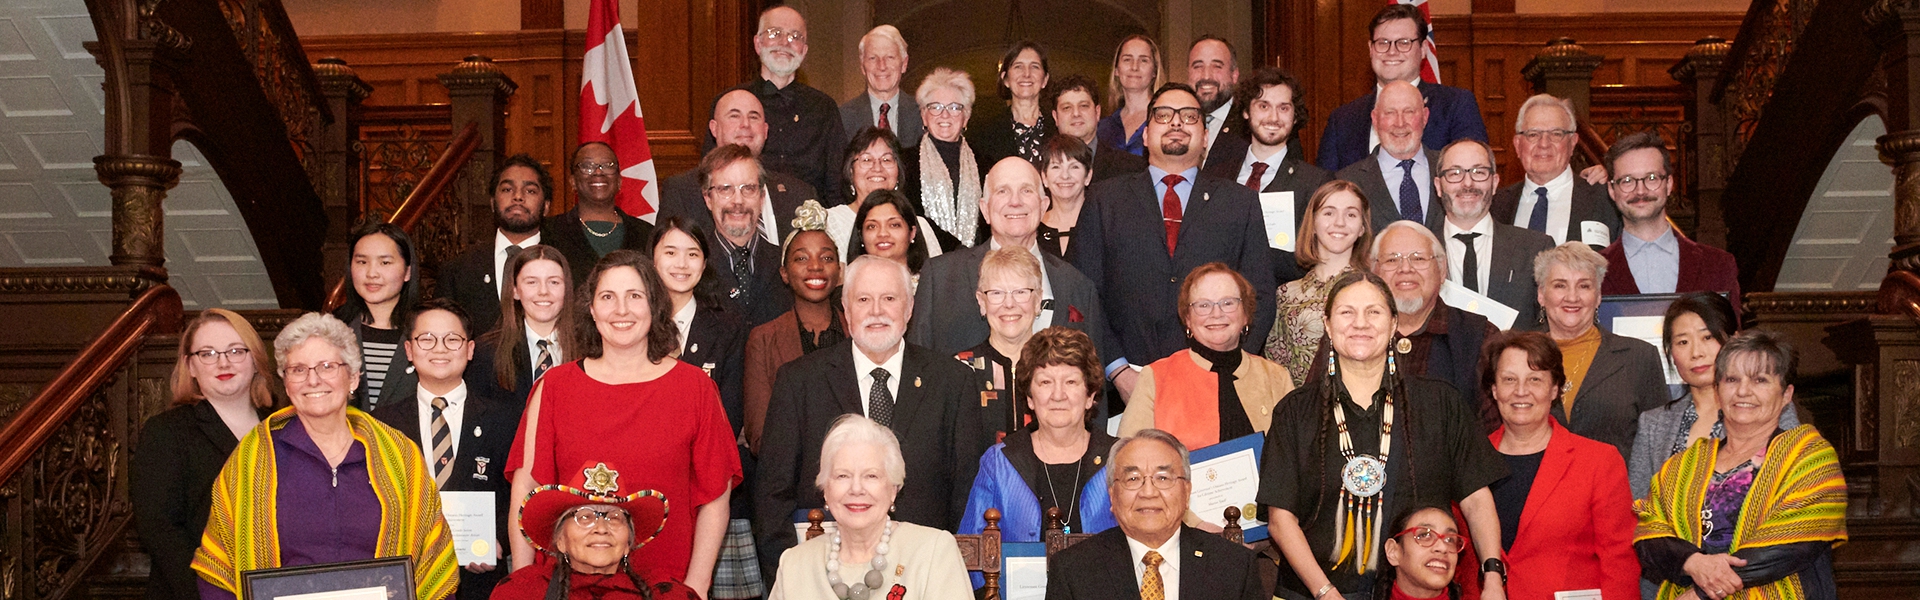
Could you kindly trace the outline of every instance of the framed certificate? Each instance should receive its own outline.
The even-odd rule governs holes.
[[[1259,461],[1264,448],[1264,435],[1257,433],[1190,451],[1192,490],[1188,509],[1209,524],[1225,527],[1223,511],[1228,506],[1241,507],[1242,516],[1239,522],[1245,541],[1250,542],[1267,539],[1268,531],[1255,502],[1260,482]]]
[[[406,600],[415,597],[412,556],[398,556],[366,560],[246,571],[240,577],[240,600]]]
[[[1000,597],[1004,600],[1044,600],[1046,591],[1047,579],[1047,563],[1046,548],[1044,542],[1003,542],[1001,548],[1003,562],[1001,580],[1003,589]]]

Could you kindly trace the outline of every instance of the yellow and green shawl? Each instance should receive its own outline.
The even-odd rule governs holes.
[[[440,600],[452,596],[458,580],[451,534],[442,514],[437,485],[427,473],[418,447],[408,438],[357,409],[348,406],[345,414],[355,439],[365,447],[371,483],[382,507],[376,557],[413,556],[417,600]],[[274,413],[242,439],[214,483],[211,511],[201,546],[196,553],[191,567],[211,584],[239,595],[240,574],[245,571],[282,567],[277,529],[277,472],[272,435],[297,416],[291,406]]]
[[[1847,541],[1845,522],[1847,491],[1835,450],[1809,425],[1800,425],[1773,438],[1743,504],[1732,542],[1732,550],[1816,541],[1830,542],[1836,546]],[[1705,438],[1667,461],[1654,478],[1649,496],[1635,503],[1638,520],[1635,541],[1673,536],[1697,545],[1703,541],[1700,516],[1715,465],[1720,440]],[[1805,597],[1798,574],[1761,586],[1745,589],[1729,598],[1754,599],[1796,599]],[[1659,600],[1672,600],[1686,590],[1666,581],[1660,587]]]

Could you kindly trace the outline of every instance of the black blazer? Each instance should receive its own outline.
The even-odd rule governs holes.
[[[1542,328],[1540,320],[1542,315],[1537,296],[1537,283],[1534,276],[1533,259],[1540,253],[1553,248],[1552,239],[1544,234],[1505,224],[1496,217],[1493,226],[1492,248],[1487,289],[1483,291],[1486,295],[1518,312],[1512,328],[1524,330],[1538,330]]]
[[[1116,526],[1058,552],[1048,559],[1047,600],[1137,600],[1141,597],[1138,581],[1134,575],[1134,562],[1124,533]],[[1197,600],[1265,600],[1273,594],[1261,581],[1257,554],[1220,536],[1182,525],[1180,529],[1180,598]]]
[[[475,341],[474,355],[463,375],[464,380],[470,389],[481,395],[513,406],[516,412],[523,411],[533,383],[531,371],[532,353],[523,340],[515,354],[516,364],[522,367],[514,386],[504,389],[497,380],[495,355],[500,336],[497,330],[483,335]],[[562,361],[556,360],[555,367]]]
[[[511,481],[507,474],[507,462],[521,416],[512,405],[481,394],[472,386],[468,386],[468,395],[464,403],[461,430],[449,433],[458,437],[457,450],[444,491],[476,491],[494,493],[497,542],[501,551],[501,562],[493,572],[473,573],[461,568],[459,588],[456,598],[460,600],[486,600],[510,563],[506,555],[512,535],[507,527]],[[424,449],[429,442],[419,439],[421,428],[416,385],[403,390],[394,390],[392,398],[385,398],[373,415],[379,421],[399,431]]]
[[[1068,248],[1068,259],[1095,284],[1111,330],[1109,336],[1131,364],[1144,366],[1186,347],[1184,326],[1179,319],[1176,307],[1181,280],[1194,268],[1210,262],[1224,262],[1248,279],[1258,296],[1250,331],[1269,331],[1275,315],[1275,290],[1269,245],[1257,196],[1244,186],[1203,173],[1198,175],[1185,210],[1177,250],[1169,257],[1159,198],[1147,173],[1109,179],[1091,187],[1074,233],[1079,239]],[[1259,353],[1265,335],[1248,335],[1242,348]],[[1101,356],[1102,362],[1111,362],[1115,356]]]
[[[493,257],[495,238],[491,237],[472,245],[457,257],[441,266],[436,281],[439,296],[451,299],[467,311],[474,332],[478,335],[498,328],[501,316],[500,303],[503,274],[496,277]],[[542,243],[546,243],[547,237],[543,231],[541,237]]]
[[[1639,413],[1664,405],[1670,398],[1658,349],[1646,342],[1613,334],[1602,329],[1600,344],[1575,397],[1573,412],[1570,419],[1560,401],[1552,404],[1551,414],[1575,434],[1615,446],[1624,459],[1629,457],[1637,431]]]
[[[1622,219],[1605,186],[1589,184],[1576,173],[1574,177],[1572,200],[1567,228],[1562,239],[1569,241],[1582,241],[1581,228],[1583,222],[1592,221],[1605,225],[1608,230],[1608,244],[1618,240],[1622,232]],[[1521,194],[1528,185],[1523,175],[1521,182],[1504,187],[1494,194],[1490,211],[1497,223],[1515,224]],[[1596,251],[1603,250],[1607,245],[1590,245]]]
[[[979,164],[981,177],[985,177],[986,173],[1000,160],[1015,155],[1016,143],[1010,107],[1007,111],[995,113],[968,125],[966,132],[966,138],[981,160]],[[1058,131],[1048,110],[1041,110],[1036,125],[1043,128],[1042,139]]]
[[[844,414],[864,414],[868,390],[860,388],[854,369],[854,347],[849,340],[809,353],[779,368],[770,400],[758,463],[754,529],[764,579],[774,581],[781,553],[796,544],[793,515],[798,510],[824,507],[824,499],[813,483],[820,468],[820,448],[833,420]],[[983,448],[976,418],[963,418],[966,402],[977,401],[972,371],[951,357],[905,343],[892,429],[898,437],[907,472],[907,481],[896,497],[894,518],[938,529],[954,530],[960,522]]]
[[[738,431],[744,422],[743,389],[745,345],[750,328],[738,311],[729,306],[712,306],[701,304],[696,310],[694,319],[689,329],[688,339],[683,341],[679,360],[700,369],[715,381],[732,429]]]
[[[973,347],[990,337],[991,331],[975,297],[980,268],[989,249],[987,244],[980,245],[932,258],[924,265],[915,294],[914,310],[906,336],[908,342],[948,355]],[[1095,284],[1066,261],[1046,252],[1040,252],[1054,295],[1053,315],[1049,326],[1065,326],[1088,333],[1104,363],[1118,352],[1107,335],[1107,322]]]
[[[769,243],[756,231],[754,238],[755,248],[752,254],[753,265],[750,280],[743,282],[737,279],[731,269],[730,257],[724,255],[725,247],[717,232],[712,232],[708,241],[714,255],[708,257],[708,263],[715,274],[715,280],[722,296],[728,304],[727,308],[745,319],[750,328],[771,321],[792,307],[792,291],[780,278],[782,263],[779,246]]]
[[[931,223],[922,195],[923,189],[920,161],[923,153],[932,153],[931,160],[941,161],[936,146],[937,141],[921,145],[914,149],[903,149],[899,163],[900,175],[899,183],[901,192],[909,199],[918,215]],[[932,232],[921,231],[920,236],[931,244],[938,243],[943,252],[951,252],[963,247],[960,240],[953,233],[941,229],[936,223]],[[979,148],[979,142],[971,134],[964,138],[968,142],[961,150],[971,150],[981,178],[985,177],[993,165]],[[962,214],[977,220],[975,243],[983,242],[989,235],[989,228],[977,207],[970,205],[963,208]],[[859,204],[863,199],[856,199],[851,203],[857,215]],[[959,173],[949,173],[958,182]]]
[[[600,257],[587,240],[587,235],[580,220],[579,209],[576,207],[563,214],[546,218],[542,226],[542,242],[558,250],[568,261],[573,285],[578,286],[584,283]],[[620,248],[648,252],[653,227],[650,223],[615,209],[626,228]]]
[[[1330,173],[1305,160],[1295,144],[1290,141],[1286,155],[1276,169],[1275,174],[1261,192],[1293,192],[1295,220],[1291,228],[1298,242],[1299,227],[1314,192],[1333,177]],[[1273,249],[1269,246],[1276,286],[1300,279],[1306,275],[1298,263],[1294,252]],[[1238,179],[1240,168],[1245,163],[1250,144],[1240,145],[1237,151],[1216,163],[1209,156],[1209,167],[1203,171],[1211,175],[1232,181]],[[1223,150],[1217,141],[1216,152]],[[1268,232],[1269,237],[1276,232]]]
[[[677,216],[711,233],[716,229],[698,183],[698,171],[693,169],[668,178],[663,183],[660,195],[661,204],[656,223]],[[789,174],[769,170],[764,172],[766,183],[774,214],[776,237],[784,240],[792,231],[792,221],[796,209],[808,199],[819,200],[823,206],[829,207],[840,204],[841,195],[834,195],[832,201],[822,198],[811,185]]]
[[[1202,168],[1206,170],[1217,168],[1221,165],[1230,164],[1237,167],[1250,146],[1251,141],[1247,134],[1248,123],[1239,113],[1245,107],[1233,106],[1213,144],[1207,148],[1207,155]]]
[[[190,567],[209,517],[212,486],[238,442],[209,402],[202,401],[190,405],[176,406],[149,418],[142,428],[129,467],[129,497],[137,533],[153,562],[145,597],[149,600],[198,600],[197,576]],[[259,410],[263,420],[269,411]]]
[[[1093,163],[1090,167],[1092,183],[1115,177],[1144,172],[1148,164],[1146,158],[1097,141],[1090,147],[1093,151]]]
[[[1362,191],[1369,206],[1373,231],[1377,234],[1393,221],[1402,220],[1397,203],[1388,186],[1386,177],[1382,172],[1376,156],[1381,150],[1376,151],[1340,170],[1336,174],[1337,178],[1355,183]],[[1425,225],[1438,237],[1444,230],[1445,209],[1441,200],[1435,197],[1432,181],[1419,182],[1425,184],[1427,193]],[[1440,163],[1438,151],[1423,149],[1426,155],[1430,172],[1436,172]]]

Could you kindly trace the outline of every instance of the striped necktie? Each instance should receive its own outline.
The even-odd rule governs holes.
[[[549,369],[553,366],[553,357],[550,347],[550,342],[544,339],[536,340],[536,346],[539,352],[533,374],[533,379],[537,381]]]
[[[450,427],[445,419],[444,410],[448,404],[444,397],[435,397],[431,402],[432,466],[437,487],[444,488],[451,474],[450,463],[453,457]]]

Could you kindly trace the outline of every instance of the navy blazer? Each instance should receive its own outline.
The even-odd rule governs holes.
[[[1423,133],[1423,143],[1427,148],[1437,150],[1458,139],[1467,138],[1488,142],[1488,134],[1473,93],[1465,89],[1422,81],[1418,86],[1430,111],[1428,121]],[[1330,115],[1317,149],[1319,166],[1330,171],[1338,171],[1367,157],[1375,149],[1368,145],[1369,131],[1372,127],[1371,112],[1375,103],[1375,92],[1371,92],[1336,109]]]
[[[511,482],[506,465],[521,415],[512,404],[479,394],[470,384],[459,431],[449,432],[459,439],[455,456],[449,467],[453,471],[442,490],[449,491],[476,491],[493,493],[496,517],[496,542],[501,561],[493,572],[473,573],[461,568],[456,600],[486,600],[507,569],[510,535],[508,517]],[[405,435],[424,449],[430,441],[419,439],[421,423],[416,402],[418,385],[401,390],[390,390],[372,415],[378,420]]]
[[[1377,159],[1370,153],[1361,160],[1338,171],[1336,177],[1356,184],[1361,190],[1369,207],[1372,229],[1376,235],[1393,221],[1402,220],[1396,199],[1391,192],[1397,185],[1390,187]],[[1424,223],[1436,237],[1443,234],[1445,215],[1444,203],[1435,196],[1431,180],[1419,183],[1426,184],[1426,214]],[[1440,162],[1438,152],[1427,148],[1426,153],[1430,172],[1437,173]]]
[[[1119,351],[1131,364],[1144,366],[1186,347],[1186,333],[1177,311],[1178,293],[1186,273],[1206,263],[1223,262],[1249,280],[1258,298],[1250,324],[1254,332],[1270,331],[1275,315],[1275,290],[1268,238],[1257,196],[1244,186],[1203,173],[1198,174],[1184,212],[1176,249],[1168,252],[1160,199],[1147,172],[1107,180],[1090,187],[1074,234],[1079,238],[1068,248],[1068,259],[1097,286],[1102,307],[1106,310],[1110,339],[1118,341]],[[1258,354],[1265,340],[1265,335],[1246,335],[1242,348]],[[1116,357],[1102,356],[1101,361],[1109,363]]]
[[[1314,192],[1333,177],[1331,173],[1305,160],[1296,139],[1289,139],[1287,153],[1276,168],[1276,172],[1261,193],[1293,192],[1294,220],[1291,229],[1297,238],[1300,225]],[[1202,172],[1229,180],[1238,180],[1240,170],[1250,149],[1249,143],[1238,145],[1238,150],[1229,154],[1221,154],[1222,158],[1218,163],[1212,160],[1214,154],[1209,155],[1209,166]],[[1298,263],[1295,252],[1270,248],[1275,284],[1280,285],[1303,278],[1305,273]],[[1217,142],[1215,152],[1221,152],[1225,147]],[[1268,232],[1270,236],[1278,232]]]
[[[462,254],[441,266],[435,281],[440,296],[450,298],[468,313],[472,331],[478,335],[498,328],[500,319],[500,295],[502,282],[495,272],[494,253],[495,236],[488,236],[483,240],[471,245]],[[541,237],[543,244],[546,236]]]
[[[890,115],[894,117],[898,127],[894,132],[902,149],[917,147],[924,133],[919,106],[916,99],[903,87],[895,96],[895,104],[889,108]],[[867,91],[862,92],[838,106],[843,130],[849,139],[859,134],[863,129],[877,126],[878,114],[871,103],[873,98]]]
[[[1056,553],[1048,561],[1047,600],[1137,600],[1141,597],[1138,580],[1134,574],[1134,564],[1125,534],[1116,526]],[[1273,591],[1262,582],[1258,554],[1223,537],[1182,525],[1180,529],[1180,598],[1195,600],[1267,600]]]

